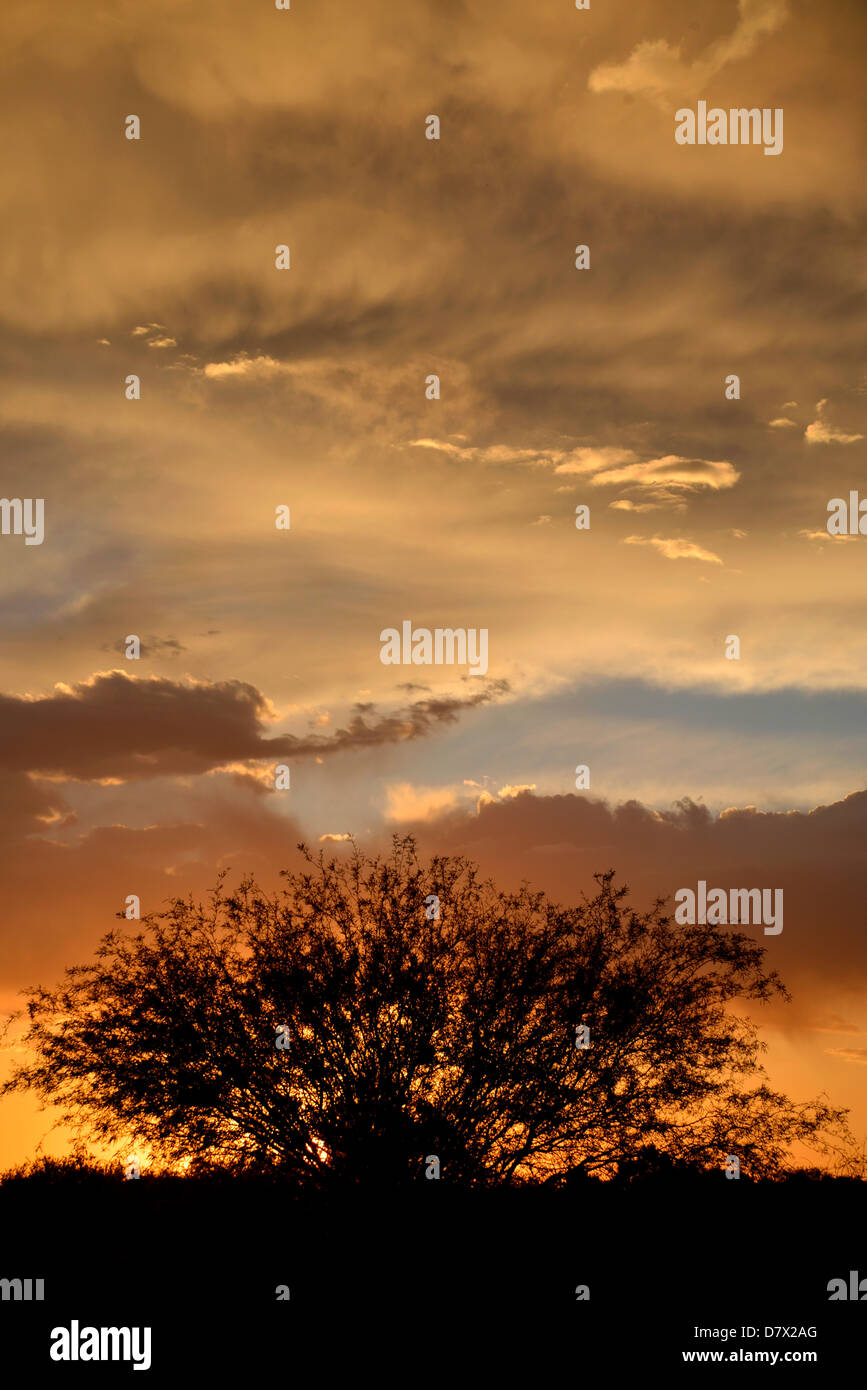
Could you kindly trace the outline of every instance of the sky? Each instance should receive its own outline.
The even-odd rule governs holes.
[[[610,0],[580,12],[566,0],[384,3],[153,0],[148,4],[7,0],[0,18],[3,236],[0,240],[0,427],[4,496],[45,499],[44,542],[0,536],[0,1012],[90,954],[131,892],[152,910],[176,893],[205,892],[221,866],[273,880],[301,840],[345,853],[349,834],[371,849],[410,829],[426,850],[470,854],[506,887],[524,878],[566,900],[592,888],[592,873],[614,867],[642,904],[699,881],[786,889],[785,931],[762,941],[794,997],[763,1012],[770,1076],[799,1100],[825,1090],[867,1136],[864,906],[867,745],[864,537],[827,534],[828,502],[862,486],[867,428],[865,360],[863,4],[844,0]],[[675,112],[699,104],[784,111],[784,148],[676,144]],[[382,664],[380,633],[402,625],[488,630],[488,669]],[[0,1104],[0,1165],[29,1156],[52,1122],[22,1096]],[[290,767],[291,787],[275,788],[275,765]],[[576,790],[576,766],[590,768],[590,788]],[[140,637],[140,659],[125,656],[127,635]]]

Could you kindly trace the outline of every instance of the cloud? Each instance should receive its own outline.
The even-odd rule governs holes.
[[[857,539],[856,537],[846,534],[830,534],[827,529],[817,530],[802,529],[798,531],[798,535],[809,540],[818,541],[844,541]]]
[[[635,513],[641,513],[660,509],[660,503],[656,502],[650,502],[636,503],[628,499],[619,499],[609,503],[609,509],[620,510]]]
[[[119,671],[97,673],[73,686],[57,685],[52,695],[40,697],[0,695],[0,717],[5,733],[0,749],[0,767],[89,781],[112,776],[134,779],[205,771],[232,760],[269,756],[270,746],[263,737],[262,722],[273,715],[263,695],[253,686],[240,681],[204,682],[192,680],[181,682],[156,676],[138,677]]]
[[[210,379],[240,378],[247,379],[269,379],[291,371],[291,366],[267,355],[259,355],[251,358],[245,354],[241,354],[229,361],[207,363],[201,370],[204,376]]]
[[[326,833],[318,837],[319,843],[329,842],[333,842],[337,843],[342,842],[351,841],[353,837],[351,833]]]
[[[624,62],[609,64],[601,64],[592,70],[588,79],[588,89],[595,93],[614,92],[645,95],[661,104],[673,96],[686,97],[700,92],[708,81],[726,65],[750,57],[760,39],[777,30],[789,16],[787,0],[739,0],[737,24],[731,34],[716,41],[691,63],[683,59],[680,45],[673,46],[665,40],[644,40],[636,46]]]
[[[828,1055],[838,1056],[855,1063],[867,1065],[867,1048],[841,1048],[839,1049],[826,1049]]]
[[[46,975],[59,976],[74,961],[88,958],[105,932],[117,926],[115,916],[131,890],[140,896],[143,910],[161,909],[178,893],[206,894],[221,867],[255,872],[266,886],[279,888],[278,869],[299,863],[295,847],[306,834],[292,818],[286,797],[254,795],[235,778],[220,776],[190,785],[179,782],[136,789],[148,807],[143,817],[120,802],[127,792],[99,791],[99,804],[109,823],[75,826],[72,821],[32,824],[20,814],[17,827],[4,826],[4,794],[10,788],[7,774],[0,773],[0,828],[7,837],[0,888],[0,1009],[11,1004],[16,991]],[[62,810],[56,786],[33,782],[22,775],[23,790],[14,790],[16,806],[23,806],[23,796],[51,800]],[[62,908],[46,928],[41,906],[50,896]]]
[[[771,428],[798,428],[797,423],[796,422],[784,417],[778,417],[768,422]]]
[[[497,464],[521,463],[536,466],[546,466],[565,456],[562,450],[546,450],[522,448],[502,445],[480,446],[464,446],[455,444],[447,440],[440,440],[432,438],[420,438],[409,441],[410,446],[434,450],[464,461]]]
[[[268,699],[253,685],[235,680],[216,682],[133,676],[121,671],[99,672],[74,686],[58,685],[49,697],[0,695],[0,768],[87,781],[115,778],[135,780],[200,773],[244,761],[325,755],[406,742],[430,735],[436,728],[456,722],[461,712],[484,705],[509,690],[506,681],[489,681],[472,695],[430,697],[388,714],[377,714],[372,704],[357,705],[346,727],[327,735],[265,737],[265,726],[276,718]]]
[[[515,448],[503,445],[483,446],[461,446],[446,440],[422,438],[411,441],[413,446],[436,450],[467,462],[527,464],[536,467],[553,467],[555,475],[586,477],[591,486],[627,485],[652,491],[659,502],[676,499],[678,492],[688,492],[705,488],[716,491],[733,487],[741,476],[730,462],[681,457],[671,454],[641,461],[633,449],[616,446],[578,446],[569,450]]]
[[[805,438],[809,444],[850,444],[860,441],[865,437],[861,434],[847,434],[834,428],[825,421],[823,417],[825,408],[828,402],[825,398],[816,403],[817,419],[805,429]]]
[[[668,559],[693,559],[708,563],[723,564],[722,558],[694,543],[680,538],[668,538],[631,536],[624,538],[623,543],[633,545],[648,545],[654,547]]]
[[[614,446],[591,447],[583,446],[557,455],[555,473],[563,475],[582,475],[591,476],[604,473],[622,464],[630,463],[638,458],[633,450]]]
[[[861,1030],[850,1021],[835,1013],[826,1013],[815,1017],[810,1020],[810,1026],[817,1031],[851,1034],[858,1034]]]
[[[591,475],[636,459],[637,455],[630,449],[614,446],[581,446],[568,450],[560,448],[527,448],[499,444],[484,446],[459,445],[447,440],[420,438],[410,441],[411,446],[439,451],[462,461],[489,464],[524,464],[536,467],[554,467],[555,473],[566,474]]]
[[[678,490],[690,491],[705,488],[716,491],[733,487],[741,476],[730,462],[689,459],[672,454],[645,462],[630,464],[620,467],[609,467],[590,478],[591,486],[608,486],[622,484],[633,484],[640,487],[667,491]],[[572,471],[567,465],[555,469],[558,473]]]
[[[271,744],[279,744],[282,754],[298,756],[344,752],[407,742],[430,735],[438,725],[454,724],[462,712],[491,703],[510,689],[506,680],[489,681],[483,689],[467,697],[441,696],[420,700],[391,714],[373,715],[375,707],[369,704],[356,704],[356,711],[345,728],[338,729],[330,736],[287,737],[271,740]]]
[[[34,781],[25,772],[0,770],[0,839],[5,840],[41,832],[47,828],[75,824],[75,816],[58,786]]]
[[[679,47],[672,47],[666,40],[644,40],[637,45],[627,59],[621,63],[601,64],[589,74],[588,89],[592,92],[644,93],[654,96],[661,96],[676,88],[685,86],[685,75],[691,71],[681,58]]]
[[[173,337],[163,336],[147,340],[147,346],[150,348],[162,349],[177,346],[177,341]]]
[[[446,811],[454,809],[459,803],[455,790],[450,788],[415,786],[409,783],[392,784],[386,788],[386,800],[385,819],[392,822],[416,822],[430,820]]]
[[[500,788],[497,794],[502,799],[510,799],[518,796],[523,793],[535,791],[537,784],[529,784],[507,785]]]
[[[822,421],[816,421],[807,426],[805,433],[805,437],[810,444],[850,444],[864,440],[864,434],[847,434],[838,430]]]
[[[778,887],[784,890],[784,929],[777,937],[764,937],[761,927],[743,927],[763,945],[797,1000],[782,1013],[809,1028],[821,1014],[856,1018],[864,1013],[863,992],[867,977],[867,934],[863,933],[864,841],[867,834],[867,791],[862,791],[810,811],[760,811],[753,807],[730,808],[719,816],[687,797],[665,810],[657,810],[631,799],[615,806],[586,794],[544,795],[529,793],[507,800],[484,799],[475,812],[461,807],[418,829],[422,846],[436,852],[466,854],[502,884],[518,884],[524,879],[561,901],[575,902],[582,891],[593,891],[593,874],[614,866],[618,882],[629,883],[631,900],[646,906],[659,894],[673,911],[673,893],[702,879],[710,886]]]

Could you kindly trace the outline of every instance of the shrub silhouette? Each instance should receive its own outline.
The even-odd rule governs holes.
[[[236,1171],[269,1171],[318,1186],[366,1181],[390,1184],[421,1180],[428,1154],[440,1157],[443,1179],[464,1185],[553,1180],[566,1173],[605,1176],[642,1167],[642,1155],[715,1169],[736,1152],[745,1176],[776,1176],[785,1170],[791,1143],[806,1140],[821,1152],[847,1137],[844,1114],[823,1103],[797,1104],[768,1088],[758,1060],[762,1045],[753,1024],[729,1011],[730,1001],[786,994],[776,974],[763,969],[764,950],[742,934],[714,926],[678,926],[658,902],[646,913],[627,908],[612,871],[597,876],[598,893],[575,907],[562,907],[524,886],[516,894],[500,891],[464,859],[438,856],[422,867],[412,837],[395,837],[391,855],[370,858],[357,849],[343,862],[304,852],[307,868],[286,873],[283,891],[269,897],[250,879],[226,894],[222,877],[206,904],[178,898],[168,909],[106,936],[90,965],[70,967],[60,988],[27,991],[29,1059],[18,1066],[3,1092],[33,1088],[69,1122],[98,1140],[144,1145],[166,1164],[225,1165]],[[440,918],[429,921],[424,902],[431,893],[440,899]],[[575,1047],[579,1024],[590,1027],[590,1048]],[[288,1048],[274,1046],[279,1025],[288,1027]]]

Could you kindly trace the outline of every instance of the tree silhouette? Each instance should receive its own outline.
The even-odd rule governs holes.
[[[342,863],[303,851],[307,868],[284,874],[285,888],[269,897],[248,879],[229,895],[221,879],[205,905],[176,899],[168,910],[143,919],[139,930],[115,929],[102,941],[93,964],[70,967],[60,988],[27,990],[29,1060],[18,1066],[3,1092],[33,1088],[72,1124],[102,1141],[138,1142],[166,1160],[272,1170],[315,1184],[372,1180],[389,1184],[420,1178],[430,1155],[439,1157],[444,1180],[480,1184],[553,1179],[568,1171],[608,1176],[646,1152],[718,1169],[730,1152],[738,1155],[744,1175],[775,1176],[796,1139],[827,1151],[834,1135],[846,1135],[844,1113],[822,1103],[795,1104],[764,1083],[756,1026],[728,1008],[734,998],[765,1000],[786,990],[762,965],[764,950],[744,935],[712,925],[678,926],[658,902],[646,913],[627,908],[612,871],[598,876],[596,896],[566,908],[523,886],[518,893],[501,892],[464,859],[438,856],[422,867],[412,837],[397,838],[385,859],[355,852]],[[580,1025],[589,1029],[589,1047],[575,1046]]]

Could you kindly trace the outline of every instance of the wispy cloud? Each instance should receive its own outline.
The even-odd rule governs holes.
[[[817,419],[808,426],[805,431],[805,438],[809,444],[851,444],[860,441],[865,437],[861,434],[849,434],[837,429],[828,423],[824,418],[825,409],[828,403],[826,399],[822,399],[816,404]]]
[[[280,361],[268,355],[259,355],[254,357],[241,354],[228,361],[207,363],[202,369],[204,376],[211,379],[233,378],[246,379],[267,379],[291,372],[291,365]]]
[[[592,486],[635,485],[643,488],[690,491],[705,488],[714,491],[733,487],[741,476],[730,462],[685,458],[675,455],[668,455],[663,457],[617,467],[609,467],[595,474],[590,480]],[[567,464],[554,470],[559,473],[573,471]]]
[[[691,62],[683,58],[681,45],[672,45],[664,39],[643,41],[636,46],[626,60],[619,63],[601,64],[592,70],[588,79],[588,88],[593,93],[618,92],[632,95],[642,94],[661,103],[675,94],[685,97],[700,91],[710,79],[726,65],[750,57],[760,39],[778,30],[788,17],[789,12],[786,0],[739,0],[737,24],[732,32],[716,41]]]
[[[527,464],[536,467],[552,467],[555,475],[585,477],[592,486],[626,486],[653,490],[661,501],[667,500],[676,493],[704,489],[716,491],[733,487],[741,476],[729,461],[688,458],[673,454],[642,460],[633,449],[616,446],[578,446],[571,449],[517,448],[505,445],[467,446],[432,438],[422,438],[411,441],[414,446],[439,451],[468,462]]]
[[[409,441],[410,446],[434,450],[467,462],[498,464],[521,463],[539,467],[553,464],[564,457],[564,451],[522,448],[504,445],[476,446],[459,445],[447,440],[441,440],[433,438],[420,438]]]
[[[609,503],[609,508],[615,510],[620,510],[633,513],[642,513],[655,510],[659,510],[664,503],[657,501],[648,501],[636,503],[629,499],[625,498],[615,500]]]
[[[666,558],[673,560],[682,559],[693,559],[708,563],[723,564],[722,559],[711,551],[707,550],[693,542],[678,538],[670,538],[630,536],[625,538],[623,543],[633,545],[647,545],[655,548]]]
[[[798,531],[798,535],[809,540],[822,542],[829,541],[849,541],[857,538],[847,534],[830,534],[827,529],[817,530],[802,529]]]

